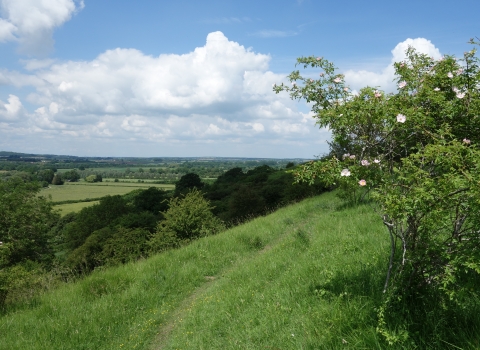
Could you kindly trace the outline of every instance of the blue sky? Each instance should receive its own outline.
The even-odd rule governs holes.
[[[394,91],[392,61],[402,59],[404,50],[410,45],[437,58],[447,54],[460,55],[471,47],[466,43],[471,37],[480,36],[478,16],[480,4],[479,0],[439,1],[316,1],[312,0],[242,1],[224,1],[83,0],[0,0],[0,150],[92,156],[231,156],[245,157],[308,158],[327,152],[329,133],[316,127],[308,106],[272,92],[272,83],[281,83],[294,67],[296,56],[322,55],[336,64],[353,90],[366,85],[379,86],[388,91]]]

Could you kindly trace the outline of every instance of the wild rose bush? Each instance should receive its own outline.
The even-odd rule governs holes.
[[[391,344],[405,338],[407,333],[388,331],[389,313],[402,308],[399,304],[417,300],[423,295],[438,296],[435,300],[442,307],[455,305],[465,308],[474,300],[478,300],[477,289],[480,279],[480,81],[479,60],[474,49],[464,53],[462,60],[448,55],[437,60],[408,48],[406,61],[395,63],[397,92],[388,94],[374,87],[365,87],[354,95],[346,84],[343,75],[337,73],[333,64],[320,57],[303,57],[298,59],[298,64],[321,71],[318,79],[301,76],[298,70],[289,75],[292,86],[282,84],[274,86],[274,92],[288,91],[293,99],[302,99],[311,104],[319,127],[328,127],[332,133],[331,154],[320,161],[307,163],[295,173],[296,180],[310,182],[319,177],[328,184],[337,185],[350,200],[357,202],[370,193],[378,205],[391,239],[390,261],[385,286],[385,302],[379,310],[379,330]]]

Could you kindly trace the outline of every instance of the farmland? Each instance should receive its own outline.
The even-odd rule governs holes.
[[[77,212],[86,207],[99,203],[99,201],[90,201],[86,202],[82,202],[63,204],[53,206],[55,210],[59,210],[61,215],[63,216],[70,213],[75,212]]]
[[[99,198],[108,195],[123,195],[137,189],[145,189],[149,187],[158,187],[166,190],[170,190],[174,188],[174,185],[170,185],[147,183],[123,183],[107,182],[93,183],[80,182],[76,183],[69,183],[59,186],[51,185],[47,188],[41,190],[40,195],[45,196],[51,196],[52,202],[62,202],[70,200],[81,201],[88,199]]]

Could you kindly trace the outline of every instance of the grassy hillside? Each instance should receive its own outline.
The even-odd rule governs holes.
[[[266,217],[259,218],[218,235],[201,239],[184,248],[167,252],[137,263],[96,272],[79,282],[62,287],[14,310],[10,310],[0,318],[1,349],[274,349],[379,349],[383,347],[376,332],[375,303],[380,297],[388,255],[388,238],[379,218],[369,206],[341,209],[334,195],[329,193],[282,209]]]

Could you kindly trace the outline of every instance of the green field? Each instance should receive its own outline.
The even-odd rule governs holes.
[[[106,166],[104,167],[98,167],[90,168],[87,170],[94,172],[105,172],[112,171],[125,172],[127,169],[131,171],[137,171],[141,168],[143,168],[145,172],[148,172],[150,168],[157,170],[158,169],[166,168],[165,166],[161,167],[162,166],[156,167],[141,166],[127,167]],[[72,170],[73,169],[66,168],[64,169],[57,169],[57,172],[62,173]]]
[[[78,212],[82,209],[89,206],[100,203],[98,202],[100,201],[91,201],[87,202],[83,202],[55,205],[53,208],[60,211],[60,215],[64,216],[65,215],[74,212]]]
[[[140,183],[134,182],[130,183],[118,182],[104,182],[94,183],[79,182],[75,183],[66,183],[63,185],[57,186],[51,185],[47,188],[41,190],[40,195],[48,197],[50,195],[53,202],[60,202],[70,200],[77,200],[79,201],[91,198],[99,198],[108,195],[123,195],[137,189],[145,189],[151,187],[158,187],[166,190],[170,190],[174,188],[174,185],[164,184]]]
[[[116,183],[122,183],[129,184],[133,183],[138,184],[146,183],[144,184],[150,183],[154,183],[160,181],[157,179],[142,179],[140,180],[144,182],[139,183],[138,180],[138,179],[131,178],[126,179],[122,178],[123,179],[118,179],[120,180]],[[116,179],[112,178],[103,178],[103,182],[108,182],[106,183],[112,182]],[[172,186],[173,189],[174,185],[172,184],[160,184],[160,186]]]

